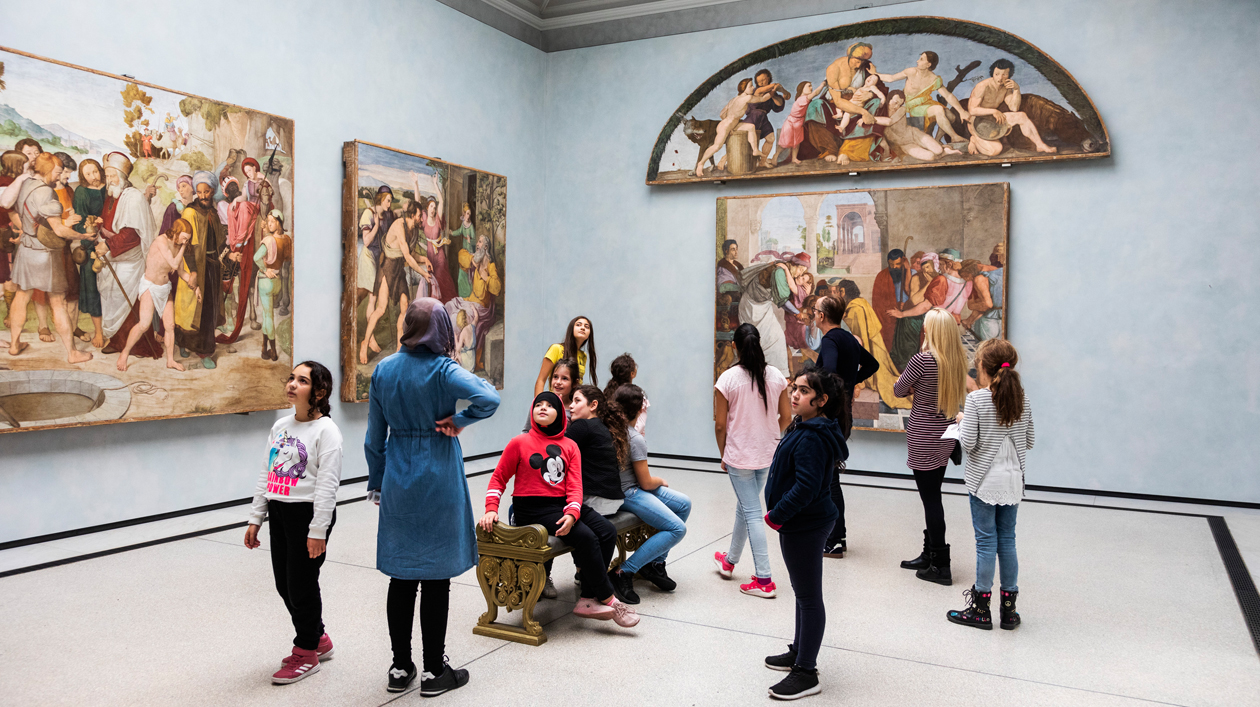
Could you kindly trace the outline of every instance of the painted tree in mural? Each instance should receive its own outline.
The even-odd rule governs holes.
[[[144,91],[135,83],[128,83],[120,93],[124,103],[124,122],[131,132],[125,135],[124,142],[132,157],[136,159],[147,156],[144,147],[144,139],[149,127],[149,122],[145,116],[146,112],[152,113],[152,97]]]

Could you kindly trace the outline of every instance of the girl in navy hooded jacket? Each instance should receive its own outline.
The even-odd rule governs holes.
[[[808,365],[792,382],[791,405],[795,420],[786,430],[775,453],[765,491],[768,511],[766,523],[779,532],[781,551],[796,598],[795,640],[786,654],[766,657],[765,665],[773,670],[790,671],[790,675],[770,689],[770,696],[779,699],[795,699],[820,692],[816,662],[825,629],[826,618],[822,590],[822,574],[824,545],[839,515],[830,493],[831,475],[837,462],[847,459],[848,451],[839,423],[835,419],[843,403],[842,383],[835,373]]]

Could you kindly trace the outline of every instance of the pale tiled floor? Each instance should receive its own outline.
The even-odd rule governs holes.
[[[847,496],[850,555],[826,564],[828,628],[820,661],[824,690],[816,704],[1107,705],[1150,703],[1186,705],[1253,705],[1260,690],[1260,664],[1205,519],[1093,507],[1093,498],[1055,494],[1080,507],[1026,502],[1020,509],[1021,609],[1026,623],[1017,630],[984,632],[948,624],[943,617],[974,578],[974,550],[965,496],[945,497],[956,584],[948,588],[919,581],[896,562],[917,552],[922,517],[918,499],[897,480],[849,476]],[[390,656],[383,609],[388,580],[374,569],[375,507],[361,501],[341,506],[322,578],[326,621],[338,651],[319,673],[292,686],[271,686],[266,678],[286,652],[292,628],[272,585],[266,547],[247,551],[239,528],[0,579],[0,704],[184,705],[417,704],[419,694],[390,695],[383,689]],[[555,573],[562,599],[539,606],[551,641],[538,649],[471,635],[471,629],[485,605],[471,572],[453,583],[447,648],[452,664],[467,666],[473,678],[466,688],[439,698],[444,704],[501,705],[572,704],[738,705],[767,702],[765,689],[782,676],[760,666],[763,655],[780,652],[792,633],[792,601],[773,532],[771,556],[781,597],[769,601],[745,596],[713,572],[710,556],[728,544],[734,497],[723,475],[657,468],[658,473],[696,503],[687,537],[671,554],[670,571],[681,586],[667,595],[640,583],[642,623],[633,632],[572,617],[572,561],[560,558]],[[1253,572],[1260,563],[1260,515],[1207,510],[1224,515]],[[111,541],[87,536],[59,543],[81,555]],[[207,528],[242,519],[232,508],[204,521]],[[477,505],[489,476],[469,479]],[[128,529],[127,539],[143,543],[151,531]],[[185,531],[203,520],[180,519],[172,534]],[[709,466],[661,459],[661,466]],[[358,484],[342,490],[351,499],[363,493]],[[752,572],[748,553],[738,572]],[[39,548],[19,548],[30,561]]]

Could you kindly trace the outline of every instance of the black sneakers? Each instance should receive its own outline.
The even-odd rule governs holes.
[[[389,670],[389,674],[387,688],[388,692],[403,692],[410,686],[417,676],[417,669],[413,662],[408,668],[401,668],[394,666]]]
[[[667,575],[665,563],[659,561],[648,564],[638,571],[639,576],[649,581],[663,591],[674,591],[678,584]]]
[[[797,657],[797,652],[793,645],[789,645],[787,653],[766,657],[765,662],[766,667],[775,670],[787,672],[791,670]]]
[[[633,587],[633,575],[619,571],[612,571],[607,574],[610,581],[617,599],[627,604],[636,605],[640,603],[640,598],[635,591]]]
[[[465,669],[454,669],[444,662],[442,674],[436,676],[426,671],[422,677],[420,693],[422,697],[433,697],[461,687],[467,684],[469,680],[469,672]]]
[[[794,666],[787,677],[769,689],[770,698],[784,700],[793,700],[812,695],[818,694],[822,691],[819,683],[817,670],[807,670]]]
[[[843,538],[834,542],[829,541],[824,547],[824,551],[823,556],[830,558],[843,558],[847,550],[847,540]]]

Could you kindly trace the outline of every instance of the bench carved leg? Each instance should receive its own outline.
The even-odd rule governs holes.
[[[634,552],[646,542],[646,540],[659,531],[644,523],[640,524],[618,532],[616,539],[616,544],[618,555],[613,561],[610,569],[615,570],[624,564],[628,554]]]
[[[487,611],[482,614],[473,630],[475,634],[537,646],[546,642],[547,638],[541,624],[533,618],[533,612],[547,580],[543,563],[482,555],[478,567],[478,580],[487,603]],[[505,608],[510,612],[517,609],[522,610],[522,627],[517,627],[496,622],[499,607]]]

